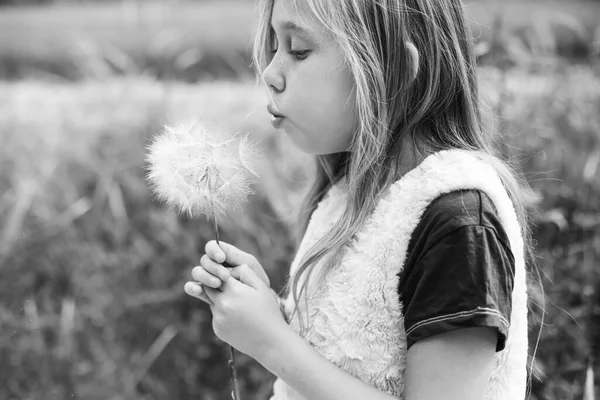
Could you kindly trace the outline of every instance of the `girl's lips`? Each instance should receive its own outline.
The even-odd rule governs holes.
[[[274,107],[270,104],[268,106],[267,104],[267,109],[270,114],[272,114],[271,122],[273,126],[277,129],[280,127],[285,117],[277,112]]]
[[[270,104],[266,106],[269,113],[276,117],[285,117],[285,116],[281,114],[277,111],[275,107],[274,107]]]
[[[274,114],[271,119],[271,124],[275,127],[273,128],[278,129],[281,125],[285,117],[279,116],[275,116]]]

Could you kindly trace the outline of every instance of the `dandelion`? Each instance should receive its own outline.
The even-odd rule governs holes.
[[[258,176],[254,166],[259,157],[257,147],[248,139],[248,135],[240,136],[218,127],[208,127],[197,120],[174,127],[165,126],[163,132],[155,138],[149,146],[146,160],[149,164],[147,178],[156,196],[171,208],[176,208],[179,212],[194,218],[203,214],[213,219],[215,236],[218,244],[218,221],[226,215],[227,210],[234,208],[241,208],[248,195],[254,193],[250,186]],[[233,388],[232,396],[235,400],[239,399],[234,348],[230,346],[230,360],[228,365]]]
[[[166,126],[162,134],[157,136],[149,147],[148,161],[150,165],[147,177],[151,184],[154,192],[160,200],[165,201],[170,208],[175,208],[191,217],[197,217],[204,214],[218,221],[225,216],[228,209],[241,207],[249,195],[254,193],[250,186],[258,176],[254,167],[258,154],[256,146],[248,139],[248,135],[240,136],[220,128],[210,128],[197,121],[181,124],[174,128]]]

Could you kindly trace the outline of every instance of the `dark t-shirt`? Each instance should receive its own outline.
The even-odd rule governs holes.
[[[496,351],[504,350],[510,322],[511,300],[514,278],[514,257],[510,249],[509,241],[492,202],[486,194],[478,190],[461,190],[442,195],[433,201],[426,210],[410,239],[405,266],[400,275],[399,295],[403,306],[408,348],[418,340],[441,333],[468,327],[493,327],[498,333]]]

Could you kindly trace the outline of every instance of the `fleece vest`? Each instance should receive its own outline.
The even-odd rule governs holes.
[[[300,314],[296,313],[289,325],[319,353],[332,363],[353,376],[384,392],[403,399],[407,348],[402,305],[397,292],[401,272],[405,262],[410,238],[428,205],[436,198],[451,191],[466,189],[476,189],[486,192],[493,202],[510,241],[510,247],[515,259],[515,269],[510,326],[505,349],[495,354],[495,362],[485,395],[485,400],[517,400],[525,398],[527,349],[527,297],[523,239],[514,207],[495,169],[472,152],[461,150],[447,150],[430,155],[417,167],[392,184],[355,237],[328,265],[317,265],[308,282],[308,289],[299,302]],[[290,268],[290,277],[294,275],[304,254],[329,230],[340,217],[345,205],[345,183],[339,183],[330,189],[313,212],[305,234]],[[307,400],[282,380],[276,379],[271,400]],[[290,316],[294,307],[292,294],[284,299],[285,312]],[[300,330],[299,316],[303,319],[306,329]]]

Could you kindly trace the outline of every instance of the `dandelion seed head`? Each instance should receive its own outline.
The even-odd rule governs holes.
[[[246,200],[248,195],[254,193],[250,186],[258,177],[255,167],[258,157],[258,148],[246,135],[237,135],[220,127],[205,124],[197,120],[171,127],[166,125],[161,133],[155,136],[147,149],[148,172],[146,177],[156,196],[168,206],[192,217],[197,217],[201,214],[218,219],[224,217],[228,209],[241,207]]]

